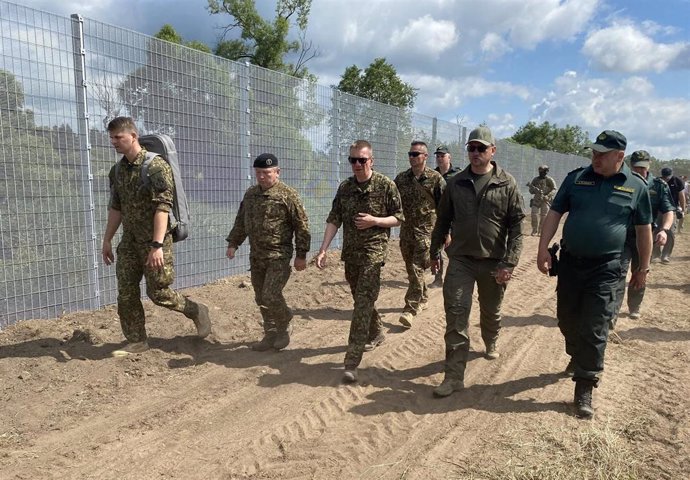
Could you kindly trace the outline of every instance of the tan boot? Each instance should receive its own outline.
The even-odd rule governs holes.
[[[197,313],[192,319],[197,329],[197,333],[200,338],[204,338],[208,336],[211,332],[211,323],[209,315],[209,310],[207,306],[202,303],[197,302]]]
[[[135,354],[139,354],[148,351],[150,347],[146,341],[141,342],[135,342],[129,343],[122,348],[114,351],[110,354],[114,357],[122,357]]]

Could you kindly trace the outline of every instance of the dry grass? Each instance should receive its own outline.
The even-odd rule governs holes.
[[[564,428],[554,431],[531,428],[513,431],[506,434],[500,449],[506,451],[505,456],[500,455],[496,457],[507,459],[504,464],[480,467],[472,466],[466,470],[467,478],[487,480],[580,480],[587,479],[610,480],[634,480],[644,478],[642,471],[645,460],[635,448],[631,441],[638,439],[647,422],[642,417],[632,416],[633,420],[620,427],[613,427],[608,424],[601,426],[590,424],[570,430]]]

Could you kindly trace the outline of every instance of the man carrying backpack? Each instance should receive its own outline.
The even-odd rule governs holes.
[[[117,248],[118,313],[124,335],[128,343],[122,348],[113,352],[114,357],[144,352],[149,349],[145,326],[145,317],[139,285],[143,275],[145,279],[147,295],[155,304],[181,313],[193,320],[199,337],[203,338],[211,334],[211,324],[207,306],[193,301],[170,288],[174,278],[172,239],[170,232],[169,213],[172,207],[175,184],[171,167],[163,157],[157,156],[150,161],[147,174],[150,181],[144,183],[140,175],[148,152],[139,144],[137,127],[131,117],[117,117],[107,125],[111,143],[117,152],[124,156],[109,170],[110,198],[107,223],[102,246],[102,255],[105,265],[111,265],[115,260],[111,242],[119,226],[123,226],[122,238]]]

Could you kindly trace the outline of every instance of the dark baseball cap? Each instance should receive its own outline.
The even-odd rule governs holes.
[[[651,164],[651,159],[650,155],[647,151],[643,150],[640,150],[633,152],[630,159],[630,163],[632,167],[641,167],[649,169]]]
[[[446,145],[439,145],[436,149],[435,154],[441,153],[444,154],[451,153]]]
[[[672,168],[668,167],[665,167],[661,169],[661,176],[664,177],[668,177],[672,176],[673,173]]]
[[[270,168],[278,166],[278,160],[276,156],[270,153],[264,153],[256,157],[253,164],[253,168]]]
[[[627,140],[625,136],[619,132],[614,130],[605,130],[597,136],[596,142],[590,144],[589,146],[592,150],[603,153],[615,150],[624,151],[627,145]]]

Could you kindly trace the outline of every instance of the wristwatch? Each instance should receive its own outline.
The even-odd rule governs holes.
[[[153,241],[150,242],[150,247],[156,249],[162,248],[164,245],[164,244],[159,242]]]
[[[645,269],[640,268],[636,271],[639,272],[649,273],[650,272],[650,268],[648,267]]]
[[[662,228],[664,229],[659,230],[665,232],[668,236],[671,232],[671,229],[670,229]]]

